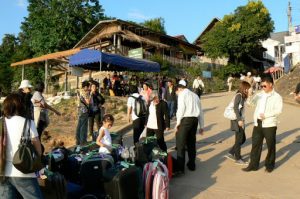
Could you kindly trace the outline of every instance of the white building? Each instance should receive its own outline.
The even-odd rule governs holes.
[[[267,50],[263,53],[263,56],[264,58],[274,62],[274,66],[284,66],[284,59],[283,55],[285,54],[285,45],[284,38],[289,35],[289,32],[287,31],[283,31],[285,32],[271,33],[270,38],[262,42],[262,46]]]
[[[300,62],[300,26],[296,26],[294,31],[292,32],[290,36],[285,36],[284,39],[285,47],[286,49],[285,54],[291,58],[291,65],[293,66]]]

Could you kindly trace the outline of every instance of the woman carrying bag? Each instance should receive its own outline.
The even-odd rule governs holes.
[[[32,173],[25,174],[20,171],[14,167],[13,163],[13,159],[14,155],[18,149],[21,138],[23,132],[24,124],[26,120],[24,117],[25,113],[24,105],[20,96],[14,93],[9,95],[4,101],[3,106],[3,114],[5,118],[5,122],[7,129],[6,152],[5,178],[3,182],[0,183],[0,194],[1,198],[12,199],[16,198],[17,191],[21,194],[24,199],[39,199],[43,197],[36,178],[36,174],[34,172]],[[30,122],[30,127],[27,125],[25,129],[27,132],[29,127],[30,129],[30,135],[31,141],[36,151],[39,156],[41,155],[41,144],[39,140],[37,130],[33,121]]]
[[[251,86],[248,82],[242,81],[239,86],[239,89],[236,94],[233,100],[234,104],[234,105],[233,109],[236,116],[236,120],[231,120],[231,130],[235,132],[235,142],[233,146],[225,157],[229,159],[234,160],[236,164],[242,165],[246,165],[247,163],[242,159],[241,152],[241,146],[246,140],[244,122],[244,104],[248,97],[249,90]]]
[[[53,112],[60,117],[61,113],[46,103],[43,93],[45,88],[45,84],[42,82],[38,82],[35,87],[35,91],[31,99],[32,102],[34,106],[34,121],[39,135],[39,139],[40,139],[43,132],[49,124],[50,120],[49,122],[48,110],[54,111]]]

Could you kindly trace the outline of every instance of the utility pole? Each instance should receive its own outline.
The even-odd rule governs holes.
[[[289,0],[288,5],[287,15],[288,17],[288,25],[289,35],[291,35],[294,30],[293,31],[292,20],[292,10],[291,3]]]

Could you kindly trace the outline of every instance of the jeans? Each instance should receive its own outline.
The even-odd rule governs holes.
[[[174,111],[175,107],[175,101],[167,101],[168,108],[169,112],[169,116],[171,119],[174,114],[175,110]]]
[[[177,155],[178,169],[183,172],[184,172],[185,162],[185,146],[187,146],[188,157],[189,159],[188,164],[192,166],[195,166],[196,151],[196,135],[198,123],[198,118],[194,117],[185,117],[181,120],[179,128],[176,134],[176,139]]]
[[[94,116],[89,116],[88,121],[89,131],[89,135],[92,135],[94,131],[94,122],[96,122],[96,128],[97,128],[96,130],[98,131],[100,127],[101,118],[101,114],[100,112],[93,115]]]
[[[235,155],[233,156],[237,159],[235,160],[240,160],[241,158],[241,145],[245,143],[246,139],[245,132],[243,128],[241,127],[239,127],[239,131],[235,131],[235,142],[233,146],[229,152],[230,154]]]
[[[32,178],[14,177],[6,177],[5,181],[4,182],[0,184],[0,198],[7,199],[15,199],[17,196],[17,192],[19,192],[21,196],[25,199],[42,199],[43,197],[36,178]]]
[[[88,113],[84,113],[84,114],[79,115],[78,120],[78,122],[76,130],[76,145],[82,145],[86,143],[87,141],[88,122]]]

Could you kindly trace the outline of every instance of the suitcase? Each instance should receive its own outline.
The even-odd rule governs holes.
[[[96,189],[98,189],[102,187],[104,179],[103,177],[103,173],[105,172],[114,165],[114,161],[112,157],[109,155],[100,154],[96,153],[98,154],[92,154],[84,158],[81,165],[80,170],[80,176],[81,182],[84,188],[87,188],[91,190]]]
[[[52,151],[48,153],[48,162],[47,160],[48,169],[53,172],[58,172],[64,175],[67,169],[67,163],[68,157],[70,153],[70,151],[64,147],[59,147],[52,150]]]
[[[73,154],[69,156],[67,160],[66,167],[67,169],[64,174],[65,178],[70,182],[77,184],[81,184],[80,175],[79,173],[80,171],[82,160],[82,156],[77,154]]]
[[[140,142],[136,143],[135,150],[135,161],[136,165],[143,167],[147,162],[151,161],[152,157],[151,156],[152,151],[155,147],[159,147],[157,143],[157,141],[156,137],[147,137],[145,140]]]
[[[108,171],[112,177],[111,180],[107,179],[107,182],[104,183],[104,191],[108,198],[115,199],[142,199],[143,197],[142,182],[142,178],[141,169],[135,166],[130,166],[129,168],[115,167],[109,170]]]
[[[45,199],[65,199],[67,196],[67,192],[66,188],[67,184],[65,179],[63,175],[57,172],[54,172],[54,173],[48,170],[45,170],[45,176],[48,178],[38,178],[38,182]]]
[[[168,169],[163,163],[158,160],[159,161],[151,162],[147,163],[144,167],[143,174],[143,179],[145,194],[145,199],[158,199],[162,198],[163,199],[167,199],[169,195],[169,184]]]
[[[72,183],[68,183],[67,186],[67,198],[70,199],[108,199],[105,194],[100,190],[90,191],[84,190],[82,186]]]

